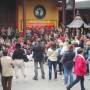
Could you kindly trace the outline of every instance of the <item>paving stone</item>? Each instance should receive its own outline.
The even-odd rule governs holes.
[[[18,79],[15,78],[15,76],[14,74],[12,86],[12,90],[66,90],[63,79],[62,80],[63,76],[64,75],[60,76],[58,72],[58,79],[56,80],[54,80],[54,76],[53,74],[52,80],[48,80],[48,67],[46,63],[45,66],[45,79],[43,79],[45,80],[41,79],[41,74],[40,69],[38,69],[39,73],[38,77],[38,81],[33,80],[32,78],[34,75],[34,66],[33,62],[30,62],[26,64],[26,70],[25,68],[26,78],[22,78]],[[87,76],[85,78],[85,84],[86,90],[90,90],[90,80],[88,80],[88,77],[90,77],[90,76]],[[73,87],[72,90],[80,90],[80,86],[79,83]],[[2,87],[0,83],[0,90],[2,90]]]

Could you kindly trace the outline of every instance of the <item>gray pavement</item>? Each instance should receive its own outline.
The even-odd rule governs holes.
[[[64,87],[64,82],[62,78],[63,78],[63,74],[61,77],[59,74],[58,72],[58,79],[56,80],[54,80],[54,76],[53,75],[52,80],[48,80],[48,68],[46,63],[45,66],[45,78],[46,76],[45,80],[41,79],[41,73],[39,68],[39,70],[38,81],[33,80],[32,78],[34,75],[34,67],[33,62],[30,62],[26,64],[26,68],[25,72],[26,74],[26,78],[22,78],[22,77],[18,79],[15,78],[15,76],[13,77],[12,90],[66,90],[65,85]],[[90,80],[87,79],[90,77],[90,76],[86,76],[85,79],[85,84],[86,90],[90,90]],[[80,87],[79,82],[78,84],[74,86],[71,90],[80,90]],[[2,90],[2,86],[0,84],[0,90]]]

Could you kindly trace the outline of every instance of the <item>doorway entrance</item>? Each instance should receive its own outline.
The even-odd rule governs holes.
[[[15,27],[16,23],[16,0],[0,0],[0,27],[4,26],[5,27],[11,26]]]

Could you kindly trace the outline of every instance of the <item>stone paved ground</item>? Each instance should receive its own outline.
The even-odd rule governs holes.
[[[45,70],[46,78],[47,79],[43,80],[41,78],[40,68],[39,71],[39,75],[38,79],[40,79],[38,81],[34,81],[32,78],[34,74],[33,70],[34,70],[33,66],[33,62],[28,62],[30,63],[26,64],[26,73],[27,77],[25,79],[21,78],[17,80],[15,77],[13,79],[12,90],[66,90],[64,85],[63,78],[62,80],[63,76],[60,76],[58,72],[58,79],[56,80],[55,81],[52,77],[52,80],[48,80],[48,68],[46,64],[45,65]],[[90,90],[90,80],[88,80],[88,77],[90,77],[90,76],[89,76],[85,77],[85,84],[86,90]],[[79,82],[78,84],[74,86],[71,90],[80,90]],[[2,90],[2,87],[0,83],[0,90]]]

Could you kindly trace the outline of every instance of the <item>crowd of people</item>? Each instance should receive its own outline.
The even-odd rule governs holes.
[[[52,70],[55,70],[54,71],[54,79],[57,79],[57,65],[59,68],[60,75],[64,74],[64,80],[66,87],[67,90],[70,90],[74,84],[75,86],[75,84],[80,81],[81,85],[81,90],[85,90],[84,83],[84,77],[87,73],[88,76],[90,69],[90,37],[88,37],[84,35],[78,36],[74,36],[70,38],[69,37],[67,32],[61,32],[64,30],[60,30],[53,28],[52,29],[49,33],[47,33],[43,32],[38,34],[39,33],[33,33],[33,35],[32,36],[30,32],[30,36],[26,36],[26,38],[23,38],[21,35],[17,38],[15,38],[15,37],[10,40],[10,38],[4,38],[2,33],[1,31],[0,42],[0,70],[2,79],[1,80],[3,88],[3,90],[11,90],[12,79],[13,75],[13,70],[15,70],[15,75],[17,79],[19,78],[18,71],[18,67],[21,71],[21,73],[24,78],[26,77],[25,72],[25,66],[24,62],[29,62],[32,56],[32,58],[34,62],[34,70],[35,74],[33,78],[33,80],[38,80],[38,63],[40,66],[42,77],[40,78],[45,79],[45,75],[44,66],[45,62],[48,62],[48,70],[49,68],[48,76],[49,74],[48,79],[51,80],[52,80]],[[73,77],[74,75],[72,74],[75,74],[76,78],[74,81]],[[9,37],[9,36],[10,35],[6,36]],[[53,65],[53,69],[52,68]]]

